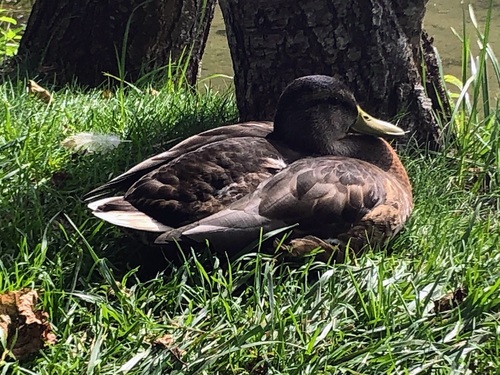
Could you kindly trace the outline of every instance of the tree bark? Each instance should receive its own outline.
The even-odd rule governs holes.
[[[280,94],[286,85],[296,77],[311,74],[322,74],[341,77],[353,90],[360,105],[370,112],[382,118],[389,119],[400,117],[398,124],[435,149],[439,141],[439,130],[432,112],[432,104],[425,91],[420,74],[422,21],[427,0],[318,0],[300,1],[278,0],[220,0],[228,37],[235,74],[236,97],[241,120],[269,120],[273,118],[275,107]]]
[[[149,72],[166,65],[171,61],[175,63],[182,57],[181,66],[189,58],[186,74],[187,81],[191,83],[195,82],[213,14],[215,4],[214,0],[84,0],[68,1],[36,0],[25,33],[21,41],[18,55],[21,62],[31,74],[40,73],[48,76],[59,84],[64,84],[76,78],[83,85],[96,86],[105,80],[103,72],[120,76],[122,72],[126,72],[125,79],[134,81],[144,73]]]

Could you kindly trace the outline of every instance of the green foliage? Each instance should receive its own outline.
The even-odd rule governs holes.
[[[51,106],[27,95],[21,82],[2,84],[0,116],[6,125],[0,129],[0,250],[0,291],[32,287],[42,290],[40,307],[48,312],[59,341],[23,364],[4,356],[2,373],[73,374],[155,374],[226,374],[291,373],[302,374],[411,372],[416,373],[463,371],[487,372],[498,366],[498,330],[500,254],[497,247],[499,239],[498,189],[473,192],[461,183],[461,164],[447,154],[415,157],[413,152],[401,153],[414,187],[416,209],[404,233],[391,244],[391,254],[379,249],[364,256],[356,263],[333,265],[316,264],[312,259],[294,265],[259,253],[249,254],[225,267],[208,253],[187,255],[186,261],[147,281],[139,281],[132,259],[137,250],[155,263],[158,254],[150,249],[143,249],[113,227],[91,217],[80,197],[92,188],[159,150],[171,139],[235,120],[235,108],[230,96],[208,92],[202,95],[168,85],[152,96],[148,88],[125,86],[119,94],[106,99],[99,90],[84,93],[71,87],[57,93]],[[59,144],[66,136],[82,131],[115,134],[128,141],[106,154],[80,154],[65,149]],[[440,313],[434,312],[434,301],[458,287],[468,290],[468,298],[454,309]],[[154,340],[163,336],[166,347]]]
[[[476,56],[472,51],[471,43],[467,27],[466,16],[464,12],[463,30],[461,34],[454,30],[455,35],[459,38],[462,48],[462,78],[446,75],[446,82],[458,89],[459,93],[451,93],[451,97],[455,100],[451,122],[447,130],[454,140],[451,146],[456,148],[454,155],[460,163],[460,183],[464,186],[474,179],[472,190],[477,191],[481,189],[493,189],[498,187],[500,183],[500,156],[498,152],[500,140],[500,109],[497,95],[500,88],[500,64],[493,50],[489,44],[489,32],[491,24],[493,1],[491,0],[486,17],[484,28],[478,23],[472,7],[469,5],[468,13],[473,26],[479,52]]]
[[[6,15],[6,10],[0,8],[0,64],[5,58],[14,56],[17,52],[21,36],[24,30],[24,26],[20,26],[16,27],[17,21],[13,18]]]

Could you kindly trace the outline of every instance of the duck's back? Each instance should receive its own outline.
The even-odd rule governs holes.
[[[219,211],[254,190],[259,184],[287,166],[281,155],[273,145],[265,139],[256,137],[241,137],[212,143],[181,155],[164,165],[145,175],[132,185],[123,198],[140,211],[166,225],[176,227],[203,218]]]
[[[143,176],[152,171],[170,162],[178,157],[195,150],[201,147],[228,139],[233,139],[247,137],[265,138],[273,129],[272,122],[259,121],[261,122],[248,122],[218,127],[192,136],[179,143],[168,150],[157,155],[151,157],[141,162],[122,174],[86,194],[86,199],[92,201],[93,197],[105,195],[112,191],[125,191]]]

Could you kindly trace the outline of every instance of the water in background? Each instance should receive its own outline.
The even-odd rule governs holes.
[[[473,49],[476,54],[478,50],[473,33],[473,27],[470,21],[468,7],[470,3],[473,7],[478,23],[484,26],[489,0],[472,0],[468,1],[454,0],[430,0],[427,5],[426,16],[424,20],[424,28],[434,39],[434,45],[438,50],[443,63],[444,73],[461,78],[461,41],[452,33],[452,27],[461,35],[464,13]],[[217,7],[203,59],[201,75],[205,77],[218,73],[232,76],[233,72],[231,62],[222,15],[219,8]],[[490,33],[490,43],[495,51],[500,55],[500,1],[496,0],[493,6],[492,19]],[[212,85],[216,87],[226,87],[231,80],[215,79]]]
[[[426,16],[424,20],[424,29],[435,39],[434,46],[437,48],[442,60],[445,74],[450,74],[460,78],[461,72],[461,41],[452,33],[452,28],[461,35],[463,31],[463,19],[465,11],[466,29],[471,41],[471,48],[474,54],[477,56],[479,49],[475,32],[469,16],[469,5],[471,5],[480,28],[484,28],[487,11],[489,4],[489,0],[471,0],[469,1],[451,0],[428,1]],[[492,17],[490,25],[490,33],[489,42],[495,52],[500,54],[500,2],[495,0],[492,11]]]

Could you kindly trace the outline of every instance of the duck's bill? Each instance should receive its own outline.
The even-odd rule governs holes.
[[[358,118],[356,122],[352,127],[352,129],[358,132],[371,135],[381,136],[385,135],[394,136],[401,136],[405,134],[404,130],[393,124],[382,120],[377,119],[368,114],[364,111],[358,106]]]

